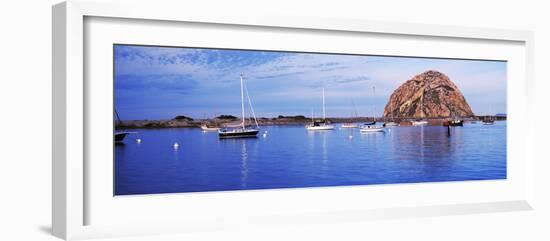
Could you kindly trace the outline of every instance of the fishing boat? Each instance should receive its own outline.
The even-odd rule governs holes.
[[[232,129],[227,128],[219,129],[218,132],[219,138],[223,139],[224,138],[238,138],[257,137],[259,130],[258,122],[257,121],[252,104],[251,99],[246,88],[244,81],[243,75],[241,73],[240,77],[241,91],[241,105],[242,121],[240,126],[235,128],[230,128]],[[244,103],[245,102],[244,98],[245,92],[247,97],[250,109],[252,113],[255,124],[255,128],[253,127],[247,127],[246,123]]]
[[[323,117],[322,121],[315,121],[313,114],[312,115],[312,122],[311,124],[306,126],[306,129],[309,130],[313,131],[320,130],[333,130],[334,128],[334,126],[329,123],[326,119],[325,106],[325,92],[323,87],[322,92],[322,100],[323,105],[322,107],[323,113]]]
[[[126,137],[128,135],[133,133],[135,132],[121,131],[115,131],[114,134],[114,139],[115,143],[122,143]],[[122,122],[117,111],[116,112],[116,108],[115,111],[115,115],[117,119],[117,121],[119,125],[123,123]]]
[[[384,132],[384,127],[371,125],[365,125],[367,126],[363,126],[360,130],[360,132],[364,133],[373,132]]]

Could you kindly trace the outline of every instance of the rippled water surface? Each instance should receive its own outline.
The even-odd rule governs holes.
[[[115,195],[210,191],[354,185],[498,179],[506,179],[506,121],[500,121],[494,125],[470,124],[452,128],[449,137],[446,127],[436,126],[387,128],[384,133],[360,133],[358,129],[336,129],[332,131],[309,132],[302,126],[261,126],[261,133],[267,132],[266,136],[259,134],[257,138],[239,139],[218,139],[217,132],[203,132],[199,129],[184,128],[172,129],[137,130],[137,134],[129,135],[123,145],[115,145]],[[173,149],[174,142],[179,143],[179,148]],[[141,143],[136,142],[136,138],[141,138]]]

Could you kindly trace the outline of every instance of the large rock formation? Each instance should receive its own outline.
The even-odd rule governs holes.
[[[437,71],[430,70],[418,75],[407,81],[395,90],[392,94],[384,110],[384,116],[392,118],[403,118],[458,117],[469,117],[474,115],[469,105],[456,85],[444,74]]]

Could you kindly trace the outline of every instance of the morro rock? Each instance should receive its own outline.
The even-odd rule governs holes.
[[[436,71],[430,70],[415,76],[398,87],[392,94],[384,110],[384,116],[391,118],[418,118],[449,117],[470,117],[474,115],[469,105],[456,85],[443,73]]]

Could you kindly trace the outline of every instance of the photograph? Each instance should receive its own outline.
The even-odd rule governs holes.
[[[462,181],[507,180],[507,61],[496,59],[468,59],[425,56],[389,56],[381,55],[319,52],[142,45],[132,44],[113,44],[113,97],[114,195],[128,195],[303,188],[319,188],[347,186]]]

